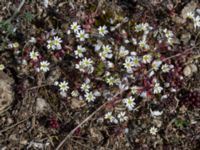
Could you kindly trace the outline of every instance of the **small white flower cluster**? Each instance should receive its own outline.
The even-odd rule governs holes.
[[[86,80],[81,86],[81,90],[84,92],[89,92],[90,88],[91,88],[90,84],[90,80]]]
[[[163,31],[165,34],[166,39],[167,37],[167,41],[171,46],[173,44],[173,40],[174,34],[172,33],[173,32],[167,29],[164,29]]]
[[[160,85],[160,83],[156,82],[154,86],[153,92],[154,94],[158,94],[162,92],[163,89]]]
[[[71,30],[73,30],[76,35],[76,39],[77,38],[81,41],[85,41],[85,39],[89,38],[89,34],[87,34],[82,28],[81,30],[80,24],[79,26],[77,22],[73,22],[71,26]]]
[[[139,24],[135,26],[135,30],[136,32],[140,32],[143,31],[145,35],[146,34],[147,35],[152,28],[148,23],[143,23]]]
[[[142,30],[143,33],[142,40],[140,40],[138,44],[141,49],[149,49],[150,48],[148,44],[147,43],[146,38],[147,40],[147,36],[150,31],[151,29],[152,31],[152,27],[147,23],[143,23],[139,24],[135,26],[135,31],[137,32],[141,32]],[[135,39],[131,39],[134,40],[133,43],[135,46],[137,42]]]
[[[112,76],[108,76],[110,77],[106,77],[106,83],[111,86],[113,86],[113,85],[118,83],[118,82],[121,80]]]
[[[165,73],[168,72],[175,67],[173,65],[163,64],[161,68],[163,70],[161,71]]]
[[[19,47],[19,43],[17,42],[13,42],[15,43],[10,43],[8,44],[8,48],[18,48]]]
[[[68,89],[69,89],[68,82],[64,81],[60,82],[57,81],[53,84],[59,87],[60,93],[63,97],[66,97]]]
[[[151,65],[152,65],[152,69],[154,69],[150,72],[149,76],[152,77],[150,76],[154,75],[155,72],[153,71],[157,71],[160,67],[160,65],[163,73],[166,73],[173,69],[175,67],[173,65],[163,64],[162,66],[162,60],[161,62],[158,58],[157,60],[154,60]]]
[[[47,43],[48,43],[47,48],[49,49],[56,50],[60,50],[62,48],[61,45],[62,41],[60,37],[56,36],[52,39],[54,40],[48,40]]]
[[[90,74],[94,72],[94,67],[98,64],[95,64],[95,58],[99,57],[104,64],[103,69],[106,68],[103,72],[102,78],[99,79],[104,82],[103,88],[106,82],[110,87],[115,85],[122,91],[131,90],[131,96],[125,97],[122,101],[123,106],[129,111],[134,111],[136,106],[135,97],[138,96],[145,98],[151,94],[158,94],[163,93],[164,87],[166,87],[163,83],[156,80],[152,83],[151,80],[156,78],[155,73],[160,69],[163,73],[167,73],[175,66],[167,64],[161,61],[161,57],[159,53],[152,51],[158,47],[153,48],[150,44],[148,35],[152,28],[148,23],[143,23],[135,25],[135,31],[137,35],[143,34],[141,37],[135,36],[138,38],[136,39],[132,37],[130,41],[129,34],[124,29],[121,33],[123,41],[125,46],[116,44],[114,43],[113,39],[109,40],[104,43],[100,39],[104,40],[103,37],[109,33],[107,27],[103,25],[92,31],[97,31],[98,36],[93,36],[99,38],[95,42],[95,51],[99,54],[89,53],[90,50],[89,47],[84,45],[93,45],[93,43],[83,43],[90,37],[86,30],[82,29],[80,25],[76,22],[73,22],[67,32],[69,34],[73,33],[77,41],[71,45],[74,45],[78,42],[72,55],[77,58],[79,62],[75,64],[75,68],[81,72]],[[81,85],[78,89],[74,89],[71,93],[71,97],[78,97],[82,100],[85,99],[85,101],[89,103],[94,102],[101,93],[92,89],[95,85],[94,86],[88,78]],[[108,120],[112,123],[122,123],[127,121],[128,117],[125,111],[123,112],[119,112],[114,115],[111,111],[105,114],[104,119]],[[58,50],[62,49],[61,45],[63,41],[60,37],[54,35],[58,34],[55,32],[47,42],[47,49]],[[162,29],[161,33],[161,39],[167,40],[170,45],[173,44],[174,35],[171,30],[166,29]],[[59,89],[61,95],[66,97],[67,93],[69,89],[69,83],[65,81],[60,82],[56,81],[55,84]],[[45,72],[49,71],[50,64],[47,60],[39,62],[39,70]],[[146,82],[146,75],[144,80],[138,77],[137,73],[142,74],[138,67],[141,67],[141,70],[146,72],[150,69],[149,81]],[[40,53],[34,50],[32,50],[29,54],[30,59],[35,61],[40,60]],[[195,28],[200,26],[200,16],[195,17],[193,13],[192,13],[187,16],[194,21]],[[105,99],[111,100],[114,92],[111,90],[106,89],[107,91],[102,93]],[[151,111],[151,116],[156,117],[161,116],[163,112],[155,111]],[[153,126],[150,130],[151,135],[155,135],[159,130]],[[127,46],[131,45],[131,41],[133,45],[133,49]],[[148,85],[141,85],[144,81]],[[117,74],[113,73],[117,69]],[[119,64],[115,64],[118,60]],[[123,69],[121,69],[121,65],[123,65]],[[136,75],[133,71],[137,71]],[[126,77],[126,81],[122,80]],[[138,82],[140,86],[136,86]],[[111,61],[116,60],[115,63]],[[113,75],[110,75],[112,71]],[[116,110],[112,110],[116,113]],[[134,86],[131,85],[134,83]],[[148,89],[151,88],[151,91]],[[93,54],[95,55],[93,58]],[[124,74],[124,70],[126,71]],[[1,71],[1,65],[0,68]]]
[[[91,87],[89,78],[88,80],[87,78],[85,81],[81,86],[81,90],[86,93],[85,94],[84,96],[87,102],[94,102],[96,98],[96,97],[94,93],[90,91]]]
[[[140,61],[138,57],[136,56],[127,56],[124,63],[123,64],[126,69],[128,73],[132,73],[133,69],[133,67],[137,67],[140,66]]]
[[[192,12],[189,12],[186,14],[187,18],[188,18],[192,20],[194,24],[194,27],[195,29],[200,27],[200,16],[199,15],[195,16],[196,15]]]
[[[116,123],[122,123],[128,120],[128,116],[126,116],[126,112],[120,112],[117,116],[117,118],[113,116],[112,112],[108,112],[106,113],[104,118],[107,120],[108,120],[112,123],[118,124]]]
[[[77,65],[76,63],[76,69],[79,69],[80,71],[85,73],[86,72],[90,74],[91,73],[94,71],[93,63],[95,63],[89,58],[85,58],[87,57],[83,58]]]

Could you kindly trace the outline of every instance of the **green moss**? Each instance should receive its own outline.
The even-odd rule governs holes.
[[[105,68],[105,64],[101,61],[97,66],[96,70],[96,74],[97,76],[101,76],[104,72]]]

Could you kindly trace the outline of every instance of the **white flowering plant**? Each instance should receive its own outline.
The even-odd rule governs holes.
[[[0,67],[0,73],[17,74],[16,81],[21,90],[34,92],[42,97],[47,98],[47,102],[52,104],[42,104],[38,107],[43,111],[53,115],[58,120],[50,118],[45,121],[52,129],[56,136],[61,137],[59,134],[63,132],[69,132],[69,137],[92,136],[96,140],[101,140],[101,132],[96,133],[91,128],[90,133],[81,130],[87,126],[87,122],[90,121],[103,130],[103,134],[120,135],[119,138],[129,136],[129,128],[140,128],[130,133],[135,135],[134,142],[141,141],[142,133],[148,134],[153,139],[159,138],[161,134],[167,133],[172,124],[167,116],[173,114],[186,111],[184,107],[193,108],[200,106],[198,93],[188,93],[183,90],[189,89],[192,84],[188,84],[192,76],[197,73],[199,68],[193,63],[198,63],[199,55],[199,43],[200,11],[196,8],[186,13],[184,8],[180,14],[177,14],[180,5],[165,1],[160,6],[158,1],[150,1],[145,3],[153,3],[147,7],[146,4],[140,5],[140,1],[130,2],[130,6],[135,5],[133,15],[129,9],[123,9],[117,5],[112,5],[116,1],[97,1],[91,0],[87,5],[75,6],[79,1],[64,2],[50,1],[45,0],[42,4],[42,9],[37,9],[40,13],[33,22],[31,22],[25,31],[30,27],[33,31],[27,37],[17,33],[22,32],[19,28],[15,29],[16,35],[23,39],[14,41],[8,36],[1,40],[7,43],[1,45],[1,49],[9,50],[5,55],[3,51],[0,51],[1,60]],[[129,2],[117,0],[122,6]],[[9,59],[13,56],[13,60],[6,63],[5,59]],[[157,9],[163,8],[166,2],[166,8],[162,11]],[[16,91],[21,94],[20,99],[23,95],[23,91]],[[149,11],[150,7],[155,7],[155,10]],[[32,101],[37,106],[39,101]],[[33,106],[31,110],[39,110]],[[183,29],[188,34],[182,34]],[[101,149],[99,146],[91,149]],[[191,6],[198,7],[196,3]],[[36,117],[39,112],[34,112]],[[14,62],[15,66],[10,66]],[[27,11],[26,7],[23,13]],[[141,135],[140,139],[136,137]],[[41,5],[39,1],[37,5]],[[131,145],[127,143],[123,145]]]

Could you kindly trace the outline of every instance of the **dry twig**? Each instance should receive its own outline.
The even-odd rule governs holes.
[[[108,104],[111,103],[116,100],[116,98],[124,92],[124,90],[120,90],[119,92],[114,95],[112,100],[110,101],[108,101],[103,104],[90,115],[86,118],[78,125],[63,139],[57,147],[56,150],[59,150],[66,141],[66,140],[72,136],[76,130],[80,128],[81,126],[87,122],[96,114],[101,110]]]

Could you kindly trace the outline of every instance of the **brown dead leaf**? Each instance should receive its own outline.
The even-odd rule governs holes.
[[[79,100],[75,98],[74,97],[71,101],[71,108],[73,109],[80,108],[86,105],[85,101]]]
[[[100,143],[104,138],[101,132],[96,128],[91,128],[90,131],[91,137],[92,135],[92,140],[97,143]]]

